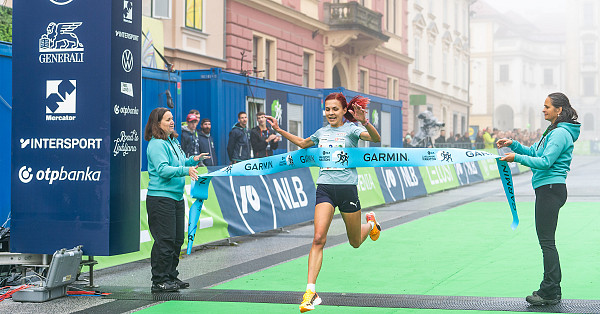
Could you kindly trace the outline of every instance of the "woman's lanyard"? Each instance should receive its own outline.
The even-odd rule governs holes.
[[[180,157],[179,154],[175,148],[173,144],[171,139],[169,137],[167,140],[170,144],[173,150],[177,156],[177,160],[180,161]]]

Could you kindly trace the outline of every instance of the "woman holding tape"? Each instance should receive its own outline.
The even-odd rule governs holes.
[[[178,135],[174,130],[174,122],[172,113],[166,108],[156,108],[150,114],[146,124],[144,138],[148,141],[147,152],[149,181],[146,202],[149,228],[154,240],[151,255],[152,281],[151,292],[170,292],[189,287],[189,283],[181,281],[178,277],[177,269],[181,247],[184,242],[184,202],[183,193],[185,182],[185,176],[189,175],[195,181],[198,177],[197,166],[204,159],[210,157],[205,153],[187,158],[177,139]]]
[[[574,144],[580,133],[580,124],[576,121],[578,117],[577,113],[570,103],[568,98],[563,93],[551,93],[545,100],[543,111],[545,119],[551,123],[537,143],[530,147],[525,147],[515,140],[507,139],[502,139],[497,142],[498,147],[509,147],[516,153],[509,153],[500,160],[511,162],[515,161],[531,168],[533,174],[532,183],[536,195],[535,208],[535,218],[537,235],[543,254],[544,275],[539,289],[526,297],[526,301],[534,305],[552,305],[560,302],[562,294],[560,285],[561,275],[559,256],[555,244],[555,233],[557,225],[559,210],[567,200],[566,178],[571,163]]]
[[[356,168],[321,168],[317,182],[316,201],[314,221],[314,236],[308,263],[308,283],[300,308],[301,312],[309,311],[322,302],[315,290],[316,280],[322,264],[324,247],[328,230],[333,218],[335,206],[337,206],[345,223],[348,240],[352,247],[357,248],[363,243],[368,235],[374,241],[378,239],[381,228],[372,212],[366,214],[367,224],[361,224],[361,208],[357,190],[358,177]],[[357,147],[359,139],[375,142],[380,142],[380,135],[366,117],[366,106],[370,100],[360,96],[355,96],[348,104],[344,95],[340,93],[332,93],[325,98],[325,112],[329,125],[321,128],[308,138],[303,139],[280,128],[276,119],[270,116],[266,117],[273,129],[294,144],[302,148],[306,148],[316,145],[320,147]],[[364,128],[360,128],[352,122],[360,122]]]

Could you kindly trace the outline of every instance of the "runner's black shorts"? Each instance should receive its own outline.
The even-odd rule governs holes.
[[[361,210],[360,202],[358,196],[357,185],[322,184],[318,184],[316,192],[316,204],[327,202],[331,204],[334,208],[338,207],[341,212],[352,213]]]

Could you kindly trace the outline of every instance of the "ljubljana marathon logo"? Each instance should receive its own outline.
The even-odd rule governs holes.
[[[46,120],[54,121],[57,120],[64,120],[68,121],[75,120],[76,108],[76,87],[77,83],[76,80],[46,80]]]
[[[78,63],[83,62],[84,52],[84,45],[80,42],[75,30],[81,26],[83,22],[56,23],[51,21],[46,28],[46,34],[43,34],[39,40],[39,50],[40,54],[39,59],[39,63]]]

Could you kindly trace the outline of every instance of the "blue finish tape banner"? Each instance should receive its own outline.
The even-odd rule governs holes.
[[[489,159],[498,159],[500,156],[483,151],[459,149],[411,148],[407,149],[403,148],[310,148],[273,156],[243,161],[203,175],[194,183],[191,192],[192,197],[202,200],[207,199],[209,185],[212,177],[251,176],[259,176],[272,174],[289,170],[314,166],[321,167],[353,168],[360,167],[403,167],[440,166]],[[513,230],[518,224],[512,177],[508,163],[497,160],[498,168],[501,174],[505,192],[513,217]],[[191,213],[192,209],[199,211],[200,206],[191,206],[189,218],[188,236],[193,240],[193,232],[198,221],[191,218],[199,215],[199,213]],[[192,241],[188,241],[188,253],[190,253]],[[246,196],[249,191],[245,190]]]

